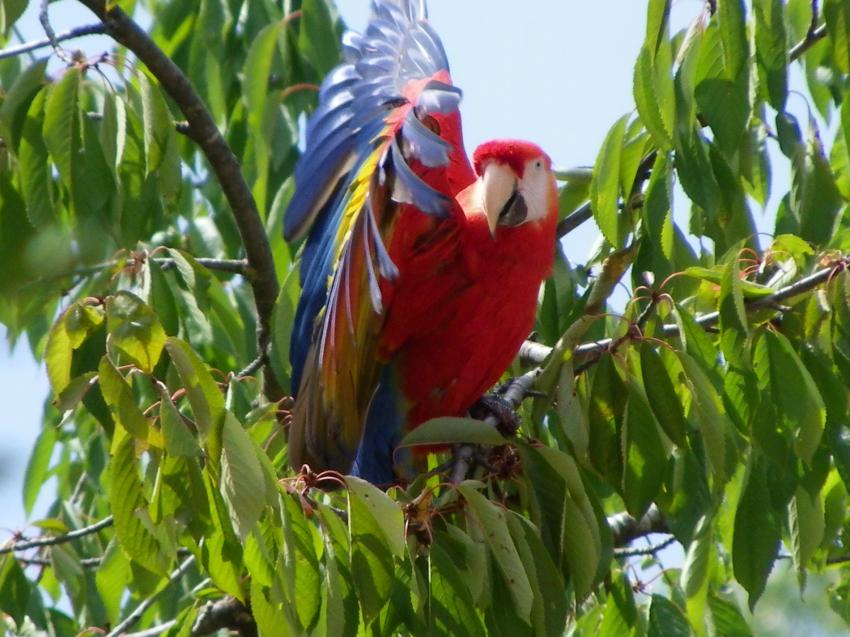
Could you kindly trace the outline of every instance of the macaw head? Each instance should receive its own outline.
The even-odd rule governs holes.
[[[473,157],[475,170],[479,177],[479,186],[481,194],[481,205],[486,216],[491,235],[496,236],[497,227],[514,227],[527,223],[540,222],[552,214],[557,214],[557,191],[550,159],[539,146],[529,142],[514,140],[497,140],[482,144],[475,151]]]

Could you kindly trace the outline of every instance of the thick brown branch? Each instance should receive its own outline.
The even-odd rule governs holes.
[[[29,549],[60,544],[93,534],[112,525],[113,521],[113,517],[109,516],[92,525],[71,531],[65,534],[55,536],[35,538],[36,539],[20,541],[4,547],[0,547],[0,554],[24,551]]]
[[[229,203],[245,249],[248,261],[253,271],[250,280],[258,316],[258,346],[261,353],[269,342],[269,323],[279,288],[275,272],[272,253],[262,220],[251,191],[242,174],[240,164],[221,134],[208,110],[184,73],[117,4],[96,0],[79,0],[104,22],[107,34],[134,53],[155,77],[169,96],[181,110],[189,125],[188,135],[200,146]]]
[[[97,24],[87,25],[74,28],[54,35],[53,41],[48,37],[41,39],[23,43],[19,45],[0,50],[0,60],[30,52],[60,42],[89,35],[101,34],[105,34],[105,25],[99,23]]]

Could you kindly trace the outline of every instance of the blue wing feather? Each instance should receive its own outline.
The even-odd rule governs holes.
[[[373,0],[373,16],[363,35],[348,33],[343,38],[344,63],[332,71],[320,86],[318,107],[306,124],[306,148],[295,169],[296,188],[284,218],[284,236],[292,242],[308,235],[301,254],[301,296],[295,317],[290,350],[293,390],[298,393],[290,436],[290,459],[298,466],[302,460],[347,471],[353,461],[357,471],[375,480],[392,477],[377,466],[392,465],[391,455],[401,421],[397,388],[376,359],[377,337],[384,300],[381,280],[394,281],[400,274],[384,242],[392,231],[399,204],[411,204],[424,213],[441,219],[452,213],[453,199],[428,185],[416,171],[448,165],[452,146],[418,119],[432,113],[448,114],[458,108],[461,91],[435,77],[448,79],[448,63],[440,40],[427,22],[423,0]],[[395,421],[386,436],[369,428],[388,426],[387,419]],[[368,423],[356,414],[368,411]]]

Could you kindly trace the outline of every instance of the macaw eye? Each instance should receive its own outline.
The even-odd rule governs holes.
[[[535,163],[535,167],[537,168],[541,168],[542,166],[542,162],[539,160],[538,159]]]

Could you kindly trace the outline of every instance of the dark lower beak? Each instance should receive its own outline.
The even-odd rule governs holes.
[[[519,225],[525,221],[528,213],[526,203],[518,190],[515,190],[508,200],[498,216],[498,225],[508,227],[514,227]]]

